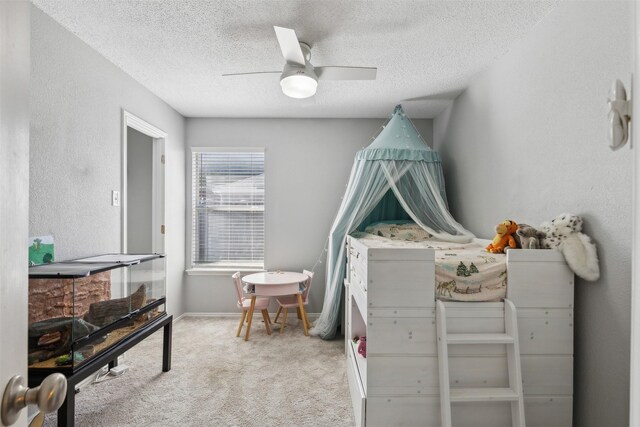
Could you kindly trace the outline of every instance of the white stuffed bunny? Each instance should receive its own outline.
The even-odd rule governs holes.
[[[540,229],[547,235],[541,241],[542,248],[556,248],[562,252],[567,263],[577,276],[589,281],[596,281],[599,277],[599,265],[595,243],[593,243],[590,237],[581,232],[583,221],[581,217],[569,213],[565,213],[558,216],[550,222],[541,223]]]

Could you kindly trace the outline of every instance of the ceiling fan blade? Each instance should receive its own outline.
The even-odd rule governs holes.
[[[304,55],[300,47],[299,41],[293,29],[283,28],[284,27],[273,26],[283,55],[287,63],[305,66],[305,60]]]
[[[373,67],[357,67],[335,66],[322,66],[320,67],[315,67],[314,70],[318,78],[324,80],[376,80],[377,68]]]
[[[263,71],[261,72],[254,72],[234,73],[228,73],[222,74],[223,77],[236,76],[250,75],[263,74],[282,74],[282,71]]]

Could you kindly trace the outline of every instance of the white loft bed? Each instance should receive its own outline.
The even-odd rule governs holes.
[[[345,350],[347,358],[347,373],[357,426],[440,426],[439,378],[436,335],[435,280],[435,250],[427,248],[384,247],[382,243],[347,236],[348,263],[345,284]],[[526,421],[528,427],[568,427],[572,425],[573,371],[573,327],[574,277],[560,253],[554,250],[512,250],[507,253],[507,296],[517,307]],[[504,387],[508,385],[505,346],[491,345],[460,345],[450,349],[449,363],[451,387]],[[482,303],[446,302],[447,322],[450,333],[479,333],[504,332],[504,315],[502,303],[490,302]],[[509,403],[456,403],[452,410],[453,425],[457,427],[472,426],[512,426]],[[361,357],[352,341],[355,336],[367,336],[367,358]]]

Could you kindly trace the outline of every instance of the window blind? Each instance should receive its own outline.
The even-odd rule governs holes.
[[[265,198],[264,179],[264,150],[234,151],[222,149],[214,151],[193,151],[192,156],[193,199],[192,242],[192,267],[235,268],[264,268],[264,202]]]

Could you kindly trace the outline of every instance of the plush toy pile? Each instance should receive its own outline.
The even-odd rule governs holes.
[[[583,219],[576,215],[566,213],[560,215],[551,221],[542,223],[539,230],[526,224],[517,224],[512,220],[506,220],[496,226],[496,235],[491,243],[487,246],[486,251],[494,253],[501,253],[511,249],[519,248],[530,249],[556,249],[561,251],[568,265],[574,273],[585,280],[594,281],[599,278],[599,263],[595,244],[590,237],[582,233]]]

